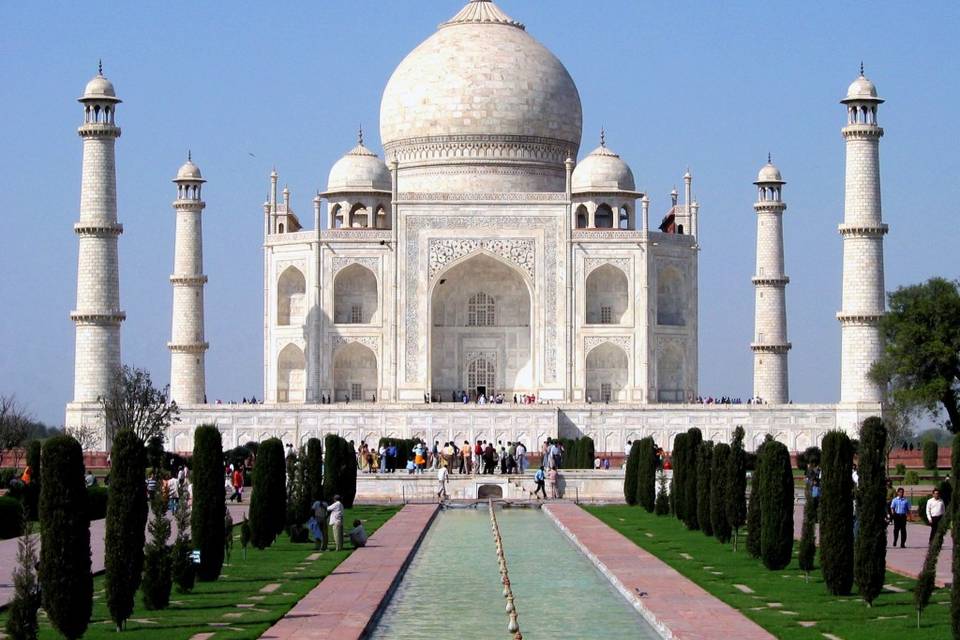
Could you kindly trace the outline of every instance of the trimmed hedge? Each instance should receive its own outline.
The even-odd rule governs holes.
[[[86,487],[86,492],[88,496],[87,502],[88,516],[90,521],[106,518],[108,506],[109,494],[109,488],[102,486]]]
[[[322,442],[316,438],[310,438],[307,443],[306,450],[306,457],[304,473],[305,494],[311,506],[314,501],[322,499],[324,495],[323,490],[323,478],[322,474],[323,458],[323,449]]]
[[[636,483],[637,501],[646,511],[652,513],[655,507],[656,493],[656,469],[657,465],[656,446],[652,437],[647,436],[639,441],[640,446],[638,454]]]
[[[750,482],[750,493],[747,508],[746,524],[747,528],[746,543],[746,548],[749,555],[755,558],[761,558],[762,546],[761,490],[761,471],[759,467],[753,471]]]
[[[817,518],[817,503],[811,494],[812,485],[808,484],[805,490],[805,501],[801,534],[798,549],[798,563],[801,570],[807,573],[814,571],[816,551],[815,529]]]
[[[744,430],[741,426],[737,426],[730,447],[730,454],[727,465],[726,493],[724,501],[727,522],[733,531],[735,548],[740,529],[746,522],[747,509],[746,504],[746,454],[743,443],[744,437]]]
[[[823,454],[821,483],[822,491],[819,507],[820,529],[820,553],[823,578],[829,592],[835,595],[849,595],[853,584],[853,514],[852,510],[853,494],[852,466],[853,446],[848,436],[843,431],[831,431],[824,436],[822,443]]]
[[[324,466],[323,491],[326,498],[331,501],[334,495],[339,495],[345,508],[351,508],[356,495],[356,480],[357,468],[355,452],[349,442],[335,434],[327,434],[324,441]],[[400,445],[398,443],[398,459]],[[411,439],[410,443],[417,442]]]
[[[39,495],[42,483],[41,472],[41,455],[42,443],[37,440],[33,440],[27,445],[26,464],[31,470],[31,483],[24,488],[23,497],[26,516],[29,520],[37,520],[38,516]]]
[[[697,507],[697,520],[701,530],[708,536],[713,536],[713,530],[711,518],[711,479],[713,448],[713,442],[708,440],[701,443],[698,448],[696,459]]]
[[[212,425],[201,425],[194,431],[194,444],[192,460],[193,468],[192,476],[193,486],[191,521],[191,536],[194,547],[200,550],[200,564],[196,567],[199,581],[215,581],[220,575],[224,559],[223,530],[223,519],[226,508],[225,501],[222,439],[219,429]]]
[[[8,496],[2,496],[0,499],[0,539],[6,539],[18,537],[23,534],[23,506],[19,500]]]
[[[924,469],[929,470],[936,470],[938,465],[938,444],[932,440],[927,440],[923,442],[922,456]]]
[[[694,427],[687,430],[687,441],[684,456],[683,464],[685,468],[683,476],[684,480],[681,495],[684,505],[684,523],[689,530],[700,530],[697,505],[698,492],[698,480],[696,466],[697,457],[700,445],[703,441],[702,434],[699,428]]]
[[[731,528],[727,518],[726,508],[727,486],[727,469],[731,452],[730,446],[725,443],[719,443],[714,446],[713,451],[712,463],[710,471],[710,521],[714,536],[722,543],[728,542],[731,537]]]
[[[639,440],[632,442],[631,448],[626,463],[623,489],[625,500],[628,505],[636,505],[638,501],[637,496],[639,473],[639,461],[641,448],[642,446]]]
[[[761,558],[767,568],[773,570],[781,570],[789,564],[792,555],[793,543],[794,484],[789,451],[783,443],[772,441],[764,445],[759,463],[761,468]]]
[[[883,589],[886,568],[885,564],[887,539],[886,523],[887,515],[885,455],[887,438],[887,429],[879,416],[865,419],[861,429],[858,473],[860,484],[858,499],[858,509],[859,527],[854,550],[854,577],[860,594],[868,604],[872,603]]]
[[[283,445],[278,438],[270,438],[260,444],[254,469],[253,492],[249,512],[251,531],[251,542],[257,549],[264,549],[270,546],[285,526],[285,466]],[[222,513],[218,513],[217,531],[222,531]],[[222,539],[218,533],[218,544],[222,544]]]

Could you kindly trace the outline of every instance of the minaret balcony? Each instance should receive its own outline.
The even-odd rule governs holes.
[[[195,343],[176,343],[170,342],[166,345],[170,351],[176,353],[202,354],[209,349],[209,342]]]
[[[78,128],[78,134],[82,137],[112,137],[117,138],[121,136],[121,129],[117,125],[106,123],[85,123]]]
[[[877,125],[869,124],[850,124],[842,128],[842,134],[845,139],[866,139],[879,138],[883,136],[884,132],[883,128]]]
[[[169,280],[173,285],[194,286],[198,286],[206,284],[208,281],[208,276],[200,274],[202,275],[173,275],[169,276]]]
[[[785,203],[781,201],[759,201],[754,203],[753,207],[757,213],[782,213],[787,208]]]
[[[206,205],[205,201],[190,199],[178,199],[173,201],[172,205],[175,210],[199,210],[204,209]]]
[[[70,313],[70,318],[78,325],[118,325],[126,319],[126,313],[120,310],[105,313],[93,311],[79,311],[75,310]]]
[[[792,347],[792,343],[774,344],[751,343],[750,347],[753,352],[758,353],[780,354],[787,353]]]
[[[763,286],[783,287],[790,283],[790,277],[783,275],[781,276],[754,276],[751,280],[754,285]]]
[[[849,313],[841,311],[836,314],[838,321],[843,325],[854,325],[873,326],[877,325],[885,314],[882,312],[851,312]]]
[[[82,236],[107,237],[115,237],[123,234],[123,225],[119,223],[109,223],[103,224],[95,223],[77,222],[73,227],[76,234]]]
[[[840,224],[838,228],[840,235],[845,237],[849,236],[858,237],[881,237],[889,232],[889,226],[885,223],[877,224]]]

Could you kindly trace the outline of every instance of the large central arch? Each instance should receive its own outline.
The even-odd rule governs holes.
[[[501,392],[510,397],[514,393],[535,391],[534,378],[531,289],[520,271],[493,256],[480,252],[460,261],[435,277],[430,306],[431,334],[430,342],[431,384],[434,397],[449,402],[464,389],[474,398],[479,388],[488,394]]]

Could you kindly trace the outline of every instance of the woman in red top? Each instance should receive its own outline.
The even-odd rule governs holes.
[[[231,501],[242,502],[243,477],[243,473],[239,467],[234,470],[232,477],[232,485],[234,488],[234,494],[230,497]]]

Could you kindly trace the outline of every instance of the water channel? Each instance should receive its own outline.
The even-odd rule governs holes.
[[[507,618],[487,509],[452,509],[438,514],[371,637],[380,640],[397,640],[450,637],[487,640],[513,637],[507,630]],[[525,639],[576,640],[592,638],[639,640],[661,638],[599,572],[539,509],[502,509],[497,512],[522,634]]]

